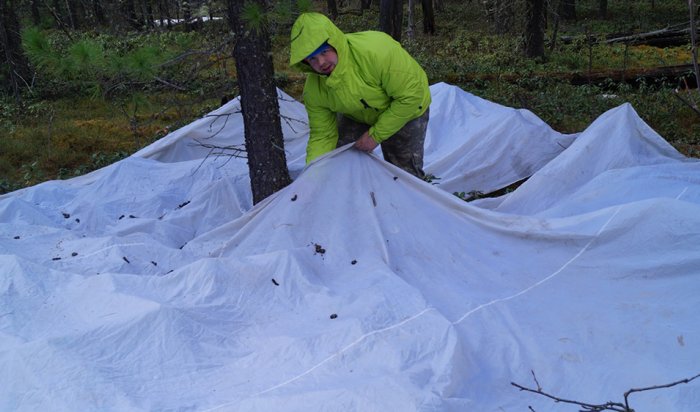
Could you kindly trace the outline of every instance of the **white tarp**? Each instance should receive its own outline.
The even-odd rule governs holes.
[[[622,402],[625,390],[668,383],[700,374],[700,162],[683,157],[643,122],[628,104],[605,113],[580,135],[559,135],[530,112],[501,107],[444,84],[432,85],[433,101],[426,148],[426,171],[441,178],[436,185],[420,181],[378,158],[344,147],[303,169],[306,133],[304,107],[285,96],[281,104],[287,156],[295,182],[251,209],[245,159],[209,156],[203,144],[242,145],[243,125],[235,101],[118,163],[74,180],[48,182],[0,197],[0,410],[201,411],[494,411],[573,411],[579,409],[513,388],[511,381],[583,403]],[[700,378],[688,384],[630,395],[630,405],[638,411],[697,411],[700,404]],[[450,192],[491,191],[535,174],[509,196],[464,203]]]

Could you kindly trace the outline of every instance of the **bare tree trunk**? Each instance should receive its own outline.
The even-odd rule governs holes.
[[[22,51],[20,33],[21,29],[19,20],[15,11],[17,6],[13,0],[0,0],[0,50],[2,53],[2,66],[6,67],[7,73],[1,77],[6,77],[7,85],[3,78],[0,87],[11,90],[18,104],[21,102],[21,90],[26,78],[29,73],[29,67]]]
[[[392,36],[397,41],[401,41],[403,9],[403,0],[380,0],[380,30]]]
[[[161,27],[166,26],[169,30],[171,27],[171,18],[167,0],[159,0],[158,5],[159,6],[160,22]]]
[[[554,24],[552,36],[550,44],[550,51],[554,51],[556,47],[557,41],[558,32],[559,28],[560,18],[557,12],[552,13],[554,14],[553,19],[554,19],[553,26]]]
[[[415,36],[415,0],[408,0],[408,17],[407,36],[409,40],[414,40]]]
[[[49,1],[45,0],[45,4],[51,13],[55,20],[59,28],[66,29],[66,23],[65,25],[59,0],[53,0],[51,6],[49,6],[48,2]]]
[[[190,31],[194,28],[194,26],[190,21],[192,17],[192,12],[190,0],[183,0],[181,4],[182,11],[184,23],[187,30]]]
[[[544,58],[544,17],[545,13],[544,0],[527,0],[527,21],[525,37],[525,53],[528,58]]]
[[[74,31],[76,28],[73,8],[72,6],[68,0],[65,0],[65,4],[67,12],[67,15],[69,19],[69,25]]]
[[[144,8],[143,12],[144,20],[146,27],[153,28],[155,25],[155,21],[153,9],[153,5],[151,1],[152,0],[143,0],[144,2]]]
[[[694,3],[694,0],[688,0],[688,4],[690,13],[690,22],[691,44],[691,51],[694,70],[695,75],[696,79],[696,84],[699,91],[700,89],[700,70],[698,65],[697,50],[697,27],[695,18],[696,18],[695,14],[696,10]]]
[[[432,35],[435,34],[435,20],[433,8],[433,0],[421,0],[422,7],[423,13],[423,33]]]
[[[264,26],[254,29],[247,28],[241,16],[242,0],[227,0],[229,11],[229,20],[231,28],[238,36],[233,53],[235,59],[241,98],[241,106],[244,122],[246,148],[254,205],[287,185],[291,182],[287,166],[284,149],[276,87],[275,86],[270,37]],[[248,0],[255,2],[264,7],[265,0]]]

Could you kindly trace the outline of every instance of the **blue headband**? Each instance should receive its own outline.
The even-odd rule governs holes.
[[[309,55],[308,55],[306,59],[309,59],[317,55],[330,48],[331,46],[326,42],[325,42],[313,52]]]

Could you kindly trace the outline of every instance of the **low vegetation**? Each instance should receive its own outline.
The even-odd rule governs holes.
[[[237,95],[234,66],[230,56],[232,45],[226,23],[218,19],[199,31],[157,30],[125,36],[106,33],[74,33],[69,37],[63,30],[27,29],[24,34],[25,51],[38,73],[20,105],[10,97],[0,97],[0,194],[50,179],[63,179],[82,174],[120,159],[217,107],[223,96]],[[521,57],[521,27],[515,23],[511,33],[496,34],[480,2],[444,1],[444,9],[436,13],[437,35],[430,36],[420,33],[420,7],[417,7],[417,29],[415,39],[403,38],[403,44],[425,68],[431,82],[450,82],[474,94],[508,106],[529,109],[560,132],[579,132],[605,111],[629,101],[645,121],[685,155],[700,157],[700,116],[679,98],[692,99],[694,80],[690,69],[669,75],[649,74],[653,68],[689,65],[691,57],[689,44],[661,48],[645,45],[608,44],[600,40],[613,33],[641,33],[688,21],[686,2],[611,1],[606,19],[597,18],[597,1],[578,1],[577,20],[556,22],[557,42],[552,42],[556,23],[549,21],[547,58],[537,61]],[[274,59],[278,86],[299,99],[304,78],[287,67],[289,21],[282,19],[273,28]],[[377,28],[378,14],[377,5],[359,16],[352,1],[336,20],[339,27],[347,32]],[[316,10],[324,11],[325,2],[314,2]]]

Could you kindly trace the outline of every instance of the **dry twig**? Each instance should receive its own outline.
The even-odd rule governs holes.
[[[671,383],[641,388],[634,388],[630,389],[624,393],[624,403],[614,402],[610,401],[602,404],[593,404],[567,399],[552,395],[543,391],[536,377],[535,373],[531,370],[532,375],[538,389],[530,388],[511,382],[511,385],[516,387],[522,391],[532,392],[546,397],[558,402],[577,405],[583,408],[580,412],[600,412],[604,411],[625,412],[635,412],[629,405],[629,396],[633,393],[668,388],[684,383],[688,383],[700,377],[700,373],[692,377],[679,380]]]

